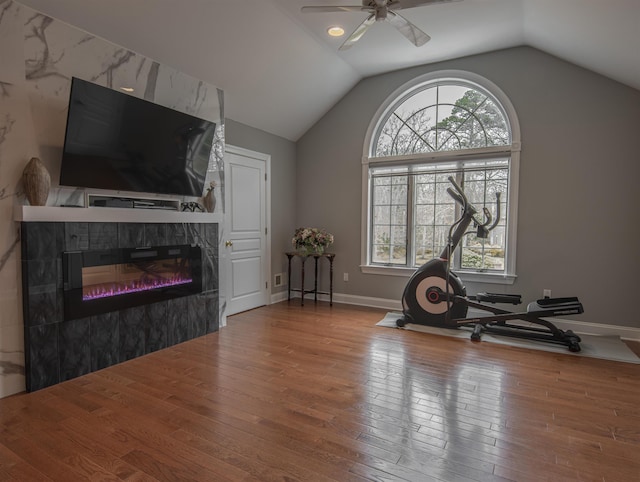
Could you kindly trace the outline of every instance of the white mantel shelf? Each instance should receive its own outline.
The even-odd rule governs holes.
[[[14,220],[20,222],[104,222],[143,223],[222,223],[222,215],[216,213],[182,212],[169,210],[97,207],[84,208],[41,206],[15,206]]]

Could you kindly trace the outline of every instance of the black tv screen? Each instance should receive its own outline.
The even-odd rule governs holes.
[[[189,196],[202,196],[216,124],[142,99],[73,77],[71,89],[65,138],[61,166],[60,185],[87,188]]]

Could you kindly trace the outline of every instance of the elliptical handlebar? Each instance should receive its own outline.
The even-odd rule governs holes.
[[[484,207],[483,206],[484,222],[480,222],[475,216],[478,212],[477,208],[470,203],[462,187],[458,184],[453,176],[449,176],[448,179],[454,189],[447,188],[447,192],[456,202],[460,204],[463,210],[463,217],[468,217],[478,228],[479,237],[484,237],[486,237],[487,233],[495,228],[499,224],[501,213],[500,199],[501,193],[496,191],[496,218],[494,220],[488,208]],[[484,233],[483,236],[479,233]]]
[[[479,225],[484,228],[490,224],[492,220],[492,216],[491,213],[487,207],[483,207],[483,212],[485,216],[485,221],[483,224]]]
[[[469,203],[465,193],[459,184],[458,184],[453,176],[448,176],[448,179],[455,189],[456,192],[453,192],[450,187],[446,191],[458,202],[462,205],[463,209],[467,209],[468,205],[474,207]],[[478,211],[475,208],[472,209],[476,212]]]
[[[457,202],[464,208],[465,204],[465,199],[462,197],[452,189],[451,188],[447,188],[447,193]]]

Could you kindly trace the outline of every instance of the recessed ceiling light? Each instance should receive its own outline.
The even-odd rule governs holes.
[[[343,28],[339,26],[332,26],[327,29],[328,36],[329,35],[333,37],[338,37],[343,36],[345,32]]]
[[[126,92],[133,92],[134,90],[134,88],[128,87],[121,87],[121,91],[122,90]]]

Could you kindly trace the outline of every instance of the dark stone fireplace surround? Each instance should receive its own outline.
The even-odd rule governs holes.
[[[34,391],[52,385],[216,331],[219,327],[218,264],[218,223],[134,223],[94,222],[21,222],[23,307],[25,336],[25,370],[27,391]],[[202,293],[64,322],[62,256],[63,251],[82,251],[104,249],[175,245],[196,244],[202,248]]]

